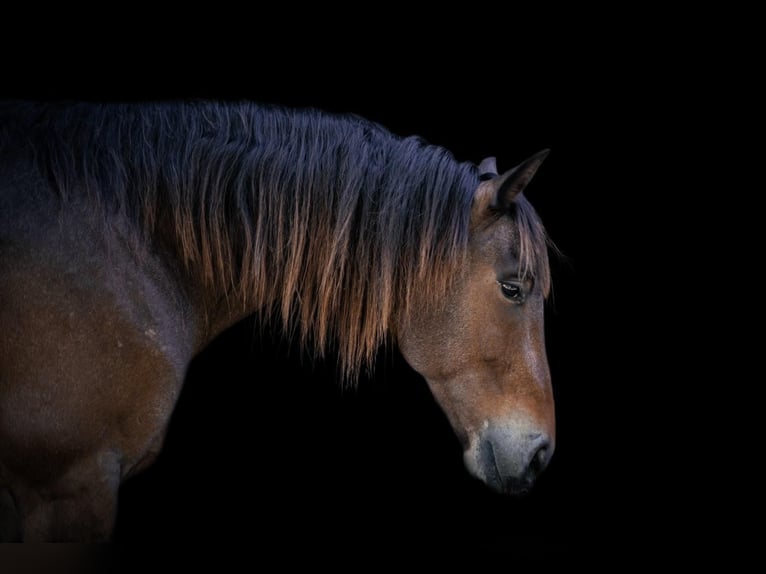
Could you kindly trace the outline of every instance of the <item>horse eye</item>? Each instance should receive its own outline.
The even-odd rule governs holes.
[[[515,302],[523,302],[523,293],[520,285],[514,283],[504,282],[499,282],[503,295],[508,299]]]

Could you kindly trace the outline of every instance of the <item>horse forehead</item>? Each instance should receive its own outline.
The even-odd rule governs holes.
[[[486,225],[474,229],[470,242],[472,251],[478,256],[495,258],[500,257],[517,257],[519,253],[520,237],[518,227],[510,217],[502,216]]]

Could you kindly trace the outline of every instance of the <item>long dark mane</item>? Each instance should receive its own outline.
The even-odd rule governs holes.
[[[320,354],[331,341],[337,345],[343,373],[352,377],[368,363],[397,320],[407,315],[416,294],[437,302],[463,264],[468,238],[472,197],[479,180],[475,164],[457,162],[450,152],[415,137],[399,138],[378,125],[354,116],[337,116],[314,110],[293,110],[250,103],[170,102],[134,104],[50,104],[19,109],[0,111],[5,133],[16,123],[55,188],[66,202],[85,193],[103,207],[103,217],[130,221],[138,238],[150,239],[167,227],[178,255],[189,271],[267,317],[276,314],[304,345],[310,340]],[[547,293],[549,283],[545,233],[531,206],[522,198],[513,214],[519,223],[522,264],[542,276]]]

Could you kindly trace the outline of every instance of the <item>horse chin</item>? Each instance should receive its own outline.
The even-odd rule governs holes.
[[[509,496],[518,497],[525,497],[532,490],[534,483],[530,481],[522,480],[511,478],[503,480],[499,477],[492,477],[492,479],[483,481],[485,482],[483,483],[496,493]]]
[[[503,479],[497,468],[493,465],[489,467],[477,464],[476,457],[470,450],[466,450],[464,454],[464,463],[469,474],[480,481],[493,492],[498,494],[517,497],[522,497],[527,495],[533,486],[533,482],[517,479],[513,477]]]

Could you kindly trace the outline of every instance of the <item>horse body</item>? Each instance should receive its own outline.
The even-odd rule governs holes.
[[[45,187],[34,172],[4,187],[0,243],[0,323],[4,332],[0,340],[0,438],[0,477],[23,512],[19,526],[5,526],[9,533],[20,526],[25,539],[102,539],[110,536],[115,514],[118,487],[121,481],[149,464],[161,447],[165,429],[196,346],[194,317],[189,302],[180,297],[176,281],[155,254],[134,254],[117,228],[105,228],[88,214],[88,205],[62,205],[55,195],[38,193]],[[3,519],[16,522],[14,514],[7,512]]]
[[[321,348],[331,340],[339,341],[344,372],[353,375],[387,336],[399,345],[407,361],[425,378],[464,447],[467,469],[497,491],[514,493],[528,489],[552,455],[554,435],[553,403],[542,330],[543,299],[548,287],[543,231],[521,193],[545,155],[538,155],[505,174],[481,182],[476,165],[462,166],[433,146],[394,138],[376,127],[357,120],[342,121],[348,142],[333,131],[335,118],[242,107],[224,111],[208,105],[192,112],[188,127],[176,122],[181,114],[110,108],[89,126],[93,111],[86,107],[81,124],[59,120],[54,110],[9,106],[0,125],[0,363],[0,537],[29,540],[104,540],[112,534],[120,483],[149,465],[158,453],[190,360],[224,329],[249,313],[280,314],[286,328]],[[354,146],[367,148],[363,166],[354,166]],[[65,144],[42,143],[49,136]],[[185,161],[198,171],[188,176]],[[396,215],[399,202],[408,213]]]

